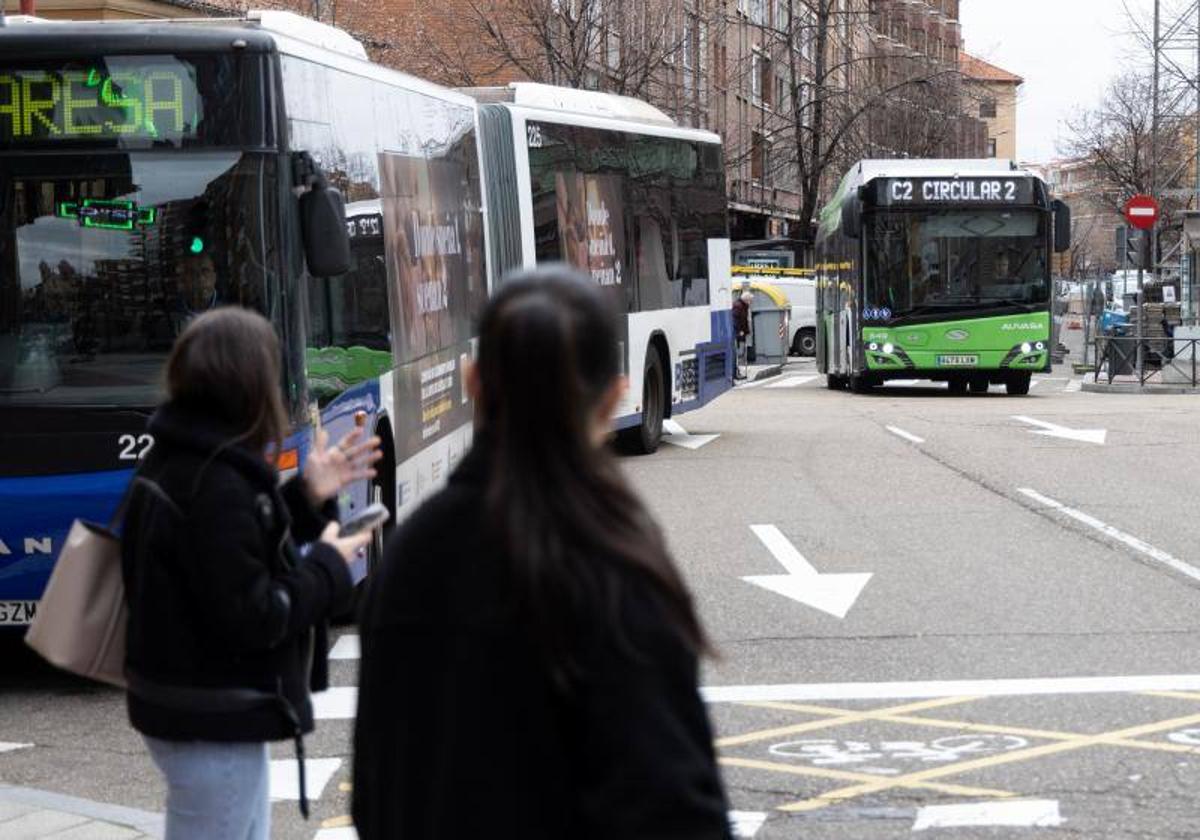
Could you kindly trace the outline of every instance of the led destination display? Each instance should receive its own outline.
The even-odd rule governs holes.
[[[193,64],[173,56],[115,58],[87,64],[71,62],[65,66],[15,67],[0,66],[0,147],[42,146],[64,142],[123,140],[178,143],[196,138],[203,109]]]
[[[894,179],[881,179],[875,182],[874,197],[876,206],[961,204],[1029,205],[1037,203],[1032,179],[1025,177],[993,177],[988,178]]]

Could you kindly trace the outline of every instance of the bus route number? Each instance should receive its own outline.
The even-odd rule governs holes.
[[[543,148],[544,142],[541,126],[530,124],[527,127],[527,142],[529,148],[538,149]]]
[[[117,442],[119,448],[118,459],[124,461],[138,461],[144,458],[150,451],[155,443],[152,436],[148,434],[137,435],[123,434],[118,437]]]

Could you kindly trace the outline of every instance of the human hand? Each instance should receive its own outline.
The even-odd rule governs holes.
[[[321,535],[320,542],[330,545],[337,551],[348,565],[356,560],[361,549],[365,548],[371,540],[373,532],[369,530],[350,536],[344,537],[340,536],[340,524],[332,520],[325,528]]]
[[[363,432],[358,428],[348,434],[335,446],[330,446],[328,433],[322,428],[317,433],[313,449],[309,454],[303,469],[303,479],[307,496],[314,506],[319,506],[337,494],[344,486],[358,480],[375,477],[376,473],[373,465],[382,458],[381,439],[377,436],[362,441]]]

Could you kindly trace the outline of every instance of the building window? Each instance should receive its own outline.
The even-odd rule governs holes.
[[[766,183],[769,160],[769,143],[763,135],[757,132],[753,132],[751,138],[751,178],[756,181]]]
[[[714,43],[714,61],[713,76],[715,85],[719,88],[724,89],[727,84],[727,49],[725,45],[719,41]]]
[[[760,59],[759,68],[761,72],[761,79],[759,87],[761,91],[762,101],[765,106],[772,106],[775,100],[775,89],[773,67],[773,62],[768,58],[764,56]]]
[[[981,118],[995,118],[997,115],[997,103],[995,97],[984,97],[980,103],[979,114]]]
[[[997,158],[997,138],[989,138],[987,148],[987,157],[992,158]]]

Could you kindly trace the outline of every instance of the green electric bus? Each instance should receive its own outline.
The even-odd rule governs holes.
[[[1052,300],[1051,253],[1065,251],[1070,246],[1070,210],[1063,202],[1051,199],[1045,182],[1032,172],[1002,160],[864,160],[852,168],[821,215],[817,243],[818,365],[830,388],[867,392],[890,379],[946,381],[952,393],[985,393],[991,384],[1005,384],[1008,394],[1028,394],[1032,373],[1050,370]]]

